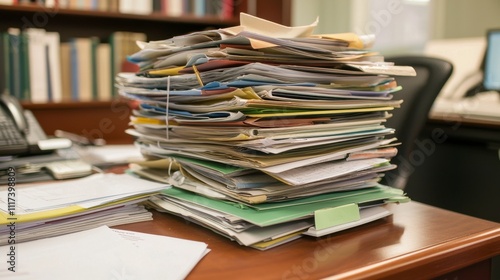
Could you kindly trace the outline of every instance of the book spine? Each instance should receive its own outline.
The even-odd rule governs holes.
[[[91,38],[76,38],[77,45],[78,73],[78,93],[79,91],[78,100],[81,101],[90,101],[93,99],[92,88],[92,81],[91,44]]]
[[[19,29],[12,28],[8,30],[7,44],[8,48],[8,59],[7,57],[8,65],[8,71],[9,75],[8,83],[8,87],[11,95],[19,99],[22,99],[20,86],[21,88],[20,73],[21,73],[20,66],[20,33]]]
[[[194,15],[200,17],[201,17],[205,16],[206,12],[206,1],[204,0],[195,0],[194,5]]]
[[[162,0],[153,0],[153,13],[160,13],[158,14],[162,13]]]
[[[72,82],[72,72],[71,49],[71,43],[67,42],[62,42],[60,45],[60,56],[61,82],[62,100],[67,101],[72,100],[72,90],[71,86]]]
[[[135,13],[138,14],[142,14],[147,15],[153,13],[153,0],[143,0],[139,1],[136,1],[134,6],[135,8]]]
[[[30,93],[31,101],[35,103],[44,103],[48,102],[47,71],[46,73],[47,65],[45,51],[45,29],[28,28],[26,32],[28,40],[29,69],[30,77]]]
[[[9,80],[8,73],[8,50],[6,46],[6,42],[8,42],[7,34],[3,31],[0,35],[0,54],[2,58],[1,62],[0,63],[0,93],[2,93],[6,90],[8,90],[8,78]]]
[[[113,78],[111,75],[111,62],[109,58],[111,57],[110,44],[108,43],[100,43],[97,48],[96,60],[97,66],[97,90],[98,100],[104,101],[111,100],[112,95],[111,90],[113,83]]]
[[[167,15],[170,16],[181,16],[183,11],[183,9],[182,0],[168,0]]]
[[[234,1],[232,0],[222,0],[222,6],[221,17],[224,19],[229,19],[233,18],[234,12]]]
[[[55,102],[60,102],[62,99],[61,71],[60,64],[60,37],[58,32],[47,32],[45,37],[47,49],[47,60],[49,72],[47,72],[51,78],[48,79],[49,87],[50,99]]]
[[[90,57],[91,69],[91,82],[92,87],[91,89],[92,93],[92,97],[93,101],[98,99],[98,95],[97,74],[97,48],[99,44],[100,43],[98,38],[97,37],[93,37],[92,39],[91,37],[91,53]]]
[[[70,57],[71,79],[71,100],[76,101],[78,101],[79,93],[79,82],[78,75],[79,77],[78,69],[79,71],[78,62],[78,56],[76,42],[73,38],[70,43]]]
[[[47,93],[47,97],[48,101],[54,101],[53,92],[53,88],[51,79],[53,74],[51,69],[50,60],[49,47],[46,43],[46,45],[44,45],[44,57],[45,61],[46,73]]]
[[[20,53],[21,71],[21,100],[29,100],[31,99],[30,88],[30,73],[29,69],[30,67],[28,51],[28,39],[26,35],[27,34],[21,34],[21,49]]]

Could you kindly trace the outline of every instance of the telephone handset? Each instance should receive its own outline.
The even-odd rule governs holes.
[[[4,105],[10,114],[16,125],[19,131],[25,134],[27,134],[29,129],[27,120],[23,114],[23,109],[22,107],[16,98],[12,97],[8,92],[4,92],[1,96],[0,102]]]
[[[63,138],[48,138],[31,111],[23,109],[21,105],[16,98],[11,95],[7,91],[0,95],[0,156],[16,156],[48,153],[57,149],[66,148],[71,146],[71,141]]]

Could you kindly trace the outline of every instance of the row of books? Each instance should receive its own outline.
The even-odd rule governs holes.
[[[151,14],[153,13],[174,16],[192,15],[197,17],[214,16],[229,19],[234,17],[234,10],[235,0],[107,0],[103,1],[91,0],[8,0],[4,1],[0,1],[0,4],[9,5],[35,4],[50,8],[58,8],[84,10],[104,11],[125,13],[132,14]]]
[[[245,246],[266,250],[304,236],[322,236],[390,215],[381,205],[392,202],[405,202],[409,200],[402,190],[379,184],[385,172],[397,168],[390,160],[397,154],[398,140],[393,137],[394,129],[384,125],[393,110],[400,106],[401,101],[392,99],[401,89],[394,77],[398,75],[415,75],[415,69],[385,61],[383,56],[370,50],[375,36],[348,33],[334,34],[312,34],[317,22],[304,26],[292,27],[284,26],[242,13],[239,26],[215,30],[200,31],[146,44],[143,49],[128,57],[140,67],[140,72],[118,74],[116,84],[122,97],[133,100],[138,106],[131,117],[132,127],[126,132],[136,138],[136,144],[148,160],[131,165],[131,171],[143,177],[173,185],[148,201],[151,206],[161,211],[184,217],[188,221],[204,226]]]
[[[127,54],[137,49],[136,40],[145,41],[147,36],[143,33],[117,32],[111,34],[107,42],[102,42],[98,37],[80,38],[73,38],[66,42],[61,42],[59,32],[49,32],[43,29],[32,28],[24,30],[11,28],[2,34],[0,48],[4,59],[0,73],[6,82],[5,86],[12,95],[23,101],[38,103],[69,101],[89,101],[96,100],[105,101],[113,98],[113,76],[118,72],[127,69],[126,58]]]

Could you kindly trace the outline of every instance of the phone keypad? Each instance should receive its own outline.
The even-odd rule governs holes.
[[[0,148],[1,154],[5,154],[10,152],[14,152],[22,150],[26,150],[28,147],[27,141],[18,129],[14,122],[6,112],[5,113],[3,108],[0,108]]]

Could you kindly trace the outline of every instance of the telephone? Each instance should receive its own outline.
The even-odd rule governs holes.
[[[49,139],[30,110],[24,110],[17,99],[5,91],[0,97],[0,156],[17,156],[50,153],[57,149],[66,148],[71,146],[71,141],[63,138],[57,138]]]

